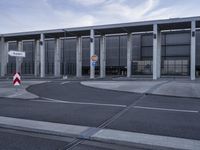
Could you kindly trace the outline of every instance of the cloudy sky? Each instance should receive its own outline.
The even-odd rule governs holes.
[[[199,0],[0,0],[0,34],[5,33],[18,32],[39,30],[48,29],[52,29],[74,27],[106,24],[130,22],[148,20],[153,20],[160,19],[181,17],[200,16]]]

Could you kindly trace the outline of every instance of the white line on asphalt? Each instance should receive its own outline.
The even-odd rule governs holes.
[[[7,97],[11,98],[22,95],[23,94],[25,93],[16,93],[8,96]]]
[[[192,113],[199,113],[199,111],[193,110],[187,110],[173,109],[159,108],[153,107],[149,107],[137,106],[133,106],[134,108],[141,109],[145,109],[154,110],[167,111],[181,112]]]
[[[123,107],[124,108],[128,106],[126,105],[122,105],[112,104],[108,104],[94,103],[89,103],[85,102],[87,103],[82,102],[78,102],[66,101],[53,99],[49,98],[44,98],[44,97],[42,98],[46,100],[31,100],[34,101],[40,102],[55,103],[64,103],[69,104],[84,105],[88,105],[101,106],[116,107]]]
[[[61,85],[63,85],[71,82],[69,81],[64,81],[66,82],[61,82]]]

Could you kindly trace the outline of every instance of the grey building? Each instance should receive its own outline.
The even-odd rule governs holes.
[[[112,76],[122,76],[131,77],[143,75],[147,75],[151,77],[155,80],[163,76],[187,76],[194,80],[199,76],[200,68],[200,17],[193,17],[189,18],[176,18],[165,20],[161,20],[129,23],[108,25],[73,28],[19,33],[5,34],[1,35],[0,58],[1,58],[0,67],[1,76],[9,76],[16,72],[20,72],[24,76],[30,76],[41,77],[52,76],[59,77],[64,75],[81,77],[82,76],[90,76],[90,78]],[[9,56],[7,52],[11,50],[25,51],[26,57],[22,59]],[[90,58],[95,54],[99,57],[96,66],[92,65],[92,61]]]

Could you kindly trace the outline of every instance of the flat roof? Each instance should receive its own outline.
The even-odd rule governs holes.
[[[5,40],[20,40],[35,39],[39,39],[41,33],[44,33],[47,38],[64,37],[82,36],[86,36],[90,35],[90,30],[93,29],[95,30],[95,34],[99,35],[104,34],[114,34],[123,33],[140,32],[144,32],[153,31],[153,26],[154,24],[158,24],[159,28],[162,30],[184,29],[188,29],[191,28],[191,21],[196,21],[196,27],[199,28],[200,26],[200,16],[196,17],[180,18],[174,18],[159,20],[148,21],[134,22],[116,24],[102,25],[91,26],[83,27],[65,28],[61,29],[45,30],[36,31],[24,32],[14,33],[2,34],[1,36],[5,37]]]

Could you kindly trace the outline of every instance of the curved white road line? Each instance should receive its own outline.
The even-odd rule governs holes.
[[[79,102],[67,101],[59,100],[48,98],[42,97],[42,99],[40,100],[30,100],[33,101],[43,102],[50,103],[64,103],[68,104],[83,105],[88,105],[101,106],[116,107],[123,107],[124,108],[128,106],[126,105],[122,105],[112,104],[98,103],[93,103],[83,102]],[[43,99],[45,100],[42,100]]]
[[[199,113],[199,111],[195,110],[188,110],[174,109],[160,108],[155,107],[151,107],[137,106],[133,106],[133,108],[142,109],[154,110],[165,111],[181,112],[192,113]]]

